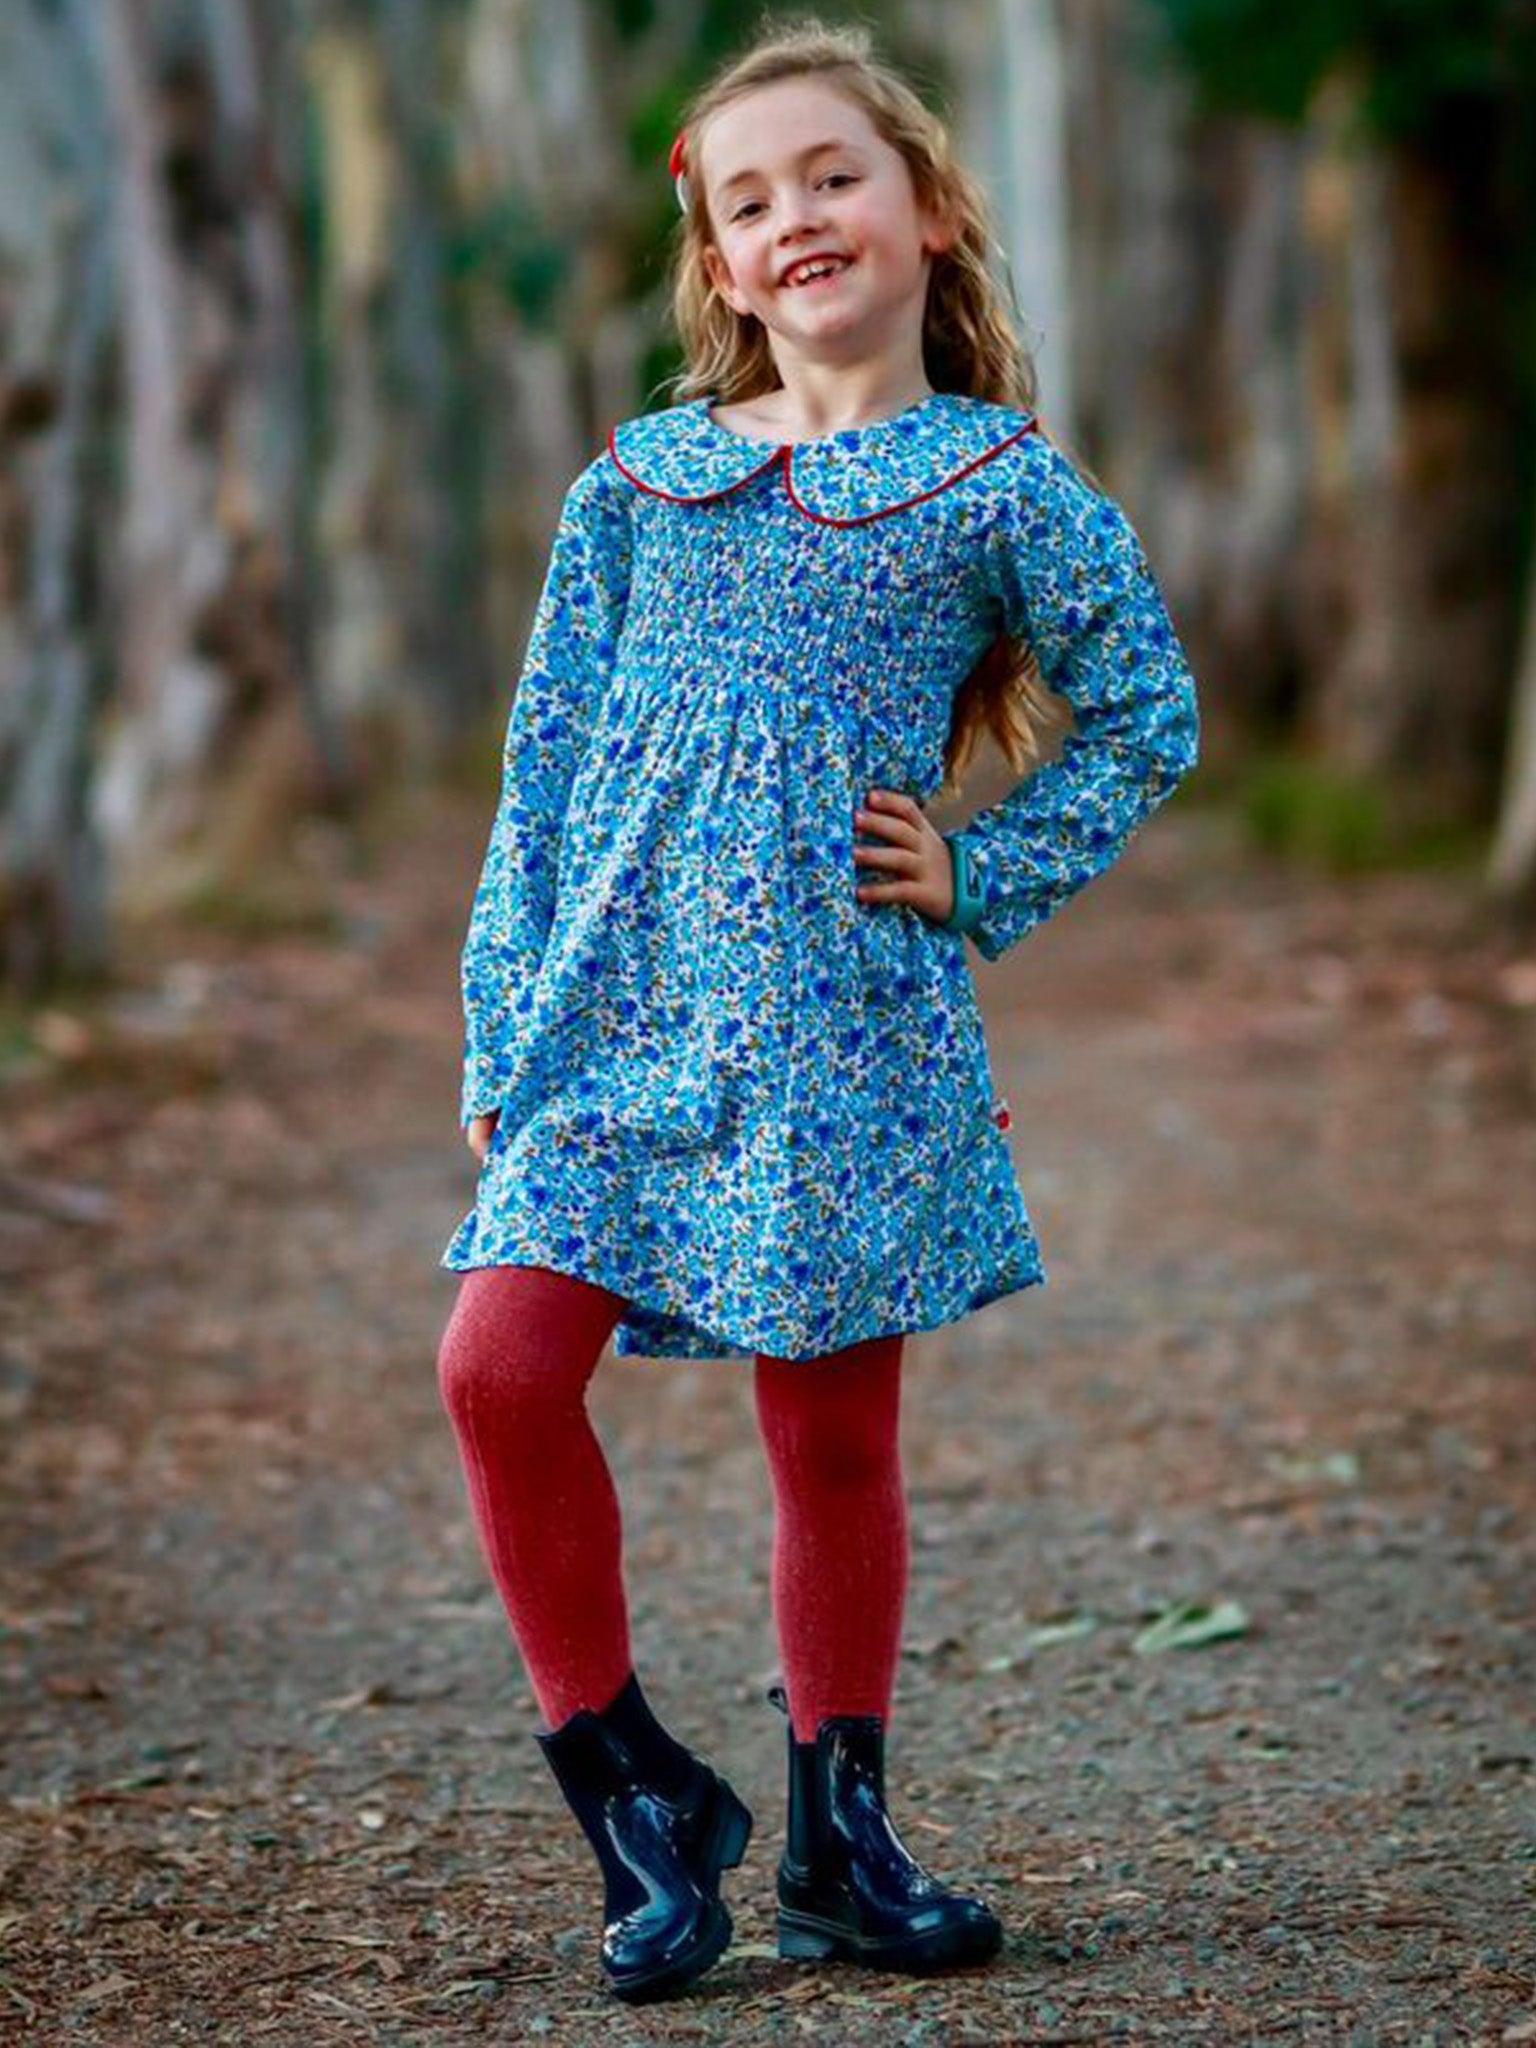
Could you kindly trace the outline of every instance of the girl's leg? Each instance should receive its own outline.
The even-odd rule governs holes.
[[[457,1434],[480,1538],[547,1724],[536,1737],[562,1793],[597,1857],[604,1888],[601,1964],[621,1998],[646,2001],[679,1991],[719,1956],[732,1935],[731,1915],[720,1895],[721,1872],[741,1863],[753,1817],[731,1786],[657,1721],[631,1664],[618,1493],[586,1408],[586,1389],[626,1300],[581,1278],[533,1266],[479,1268],[467,1274],[440,1347],[438,1380]]]
[[[908,1518],[898,1436],[902,1338],[900,1334],[859,1343],[812,1361],[788,1362],[758,1354],[755,1369],[756,1410],[776,1497],[772,1589],[793,1732],[797,1742],[813,1741],[820,1722],[828,1716],[877,1714],[890,1721],[909,1566]]]
[[[439,1350],[440,1393],[456,1432],[479,1537],[545,1721],[554,1729],[582,1707],[601,1710],[613,1701],[632,1669],[622,1558],[621,1512],[612,1474],[586,1409],[586,1390],[624,1303],[623,1297],[578,1277],[539,1267],[498,1266],[466,1272]]]

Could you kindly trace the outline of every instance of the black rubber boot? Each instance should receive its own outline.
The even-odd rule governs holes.
[[[726,1781],[669,1735],[654,1717],[633,1672],[616,1699],[602,1710],[584,1709],[537,1739],[568,1804],[596,1853],[605,1888],[600,1960],[616,1995],[633,2003],[665,1998],[684,1987],[717,1960],[732,1936],[732,1918],[719,1893],[721,1871],[739,1865],[752,1829],[752,1814]]]
[[[1000,1949],[1003,1928],[994,1914],[978,1899],[947,1890],[909,1854],[885,1807],[883,1718],[871,1715],[831,1717],[820,1722],[815,1741],[799,1742],[790,1724],[787,1837],[778,1872],[778,1950],[781,1957],[849,1960],[875,1967],[917,1974],[987,1960]],[[785,1687],[775,1683],[767,1698],[789,1716]]]

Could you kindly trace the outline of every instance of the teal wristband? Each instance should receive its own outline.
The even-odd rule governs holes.
[[[954,907],[950,917],[941,921],[941,928],[963,934],[973,929],[983,913],[985,902],[980,874],[972,850],[955,836],[944,835],[950,852],[954,886]]]

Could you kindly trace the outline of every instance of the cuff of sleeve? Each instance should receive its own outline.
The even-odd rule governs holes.
[[[498,1111],[501,1107],[500,1090],[491,1071],[491,1061],[484,1055],[476,1055],[467,1063],[461,1081],[459,1110],[461,1128],[466,1128],[475,1118]]]
[[[969,846],[956,834],[944,834],[951,858],[954,887],[954,906],[950,917],[941,921],[942,928],[962,934],[969,933],[979,921],[985,911],[986,903],[980,870]]]

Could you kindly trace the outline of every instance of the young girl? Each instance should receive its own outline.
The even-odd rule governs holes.
[[[753,1360],[755,1405],[775,1492],[773,1599],[786,1683],[769,1694],[788,1717],[788,1836],[777,1874],[780,1953],[916,1971],[991,1957],[1002,1930],[985,1903],[947,1888],[913,1859],[885,1808],[884,1763],[909,1563],[897,1420],[903,1339],[1046,1280],[996,1095],[964,943],[992,962],[1102,871],[1196,762],[1199,719],[1190,671],[1135,531],[1041,430],[1031,372],[986,268],[986,207],[935,117],[854,31],[809,23],[769,35],[709,84],[689,110],[671,159],[683,215],[673,306],[688,360],[676,404],[620,421],[567,493],[508,729],[503,787],[464,948],[464,1125],[481,1167],[477,1199],[441,1259],[464,1279],[438,1361],[483,1546],[548,1727],[537,1737],[606,1880],[601,1956],[613,1989],[632,2000],[675,1992],[718,1956],[732,1931],[719,1877],[742,1858],[752,1818],[729,1784],[657,1722],[632,1667],[615,1488],[583,1397],[607,1341],[619,1357]],[[1040,700],[1030,661],[1074,714],[1059,755],[961,829],[940,835],[924,813],[986,726],[1021,767]]]

